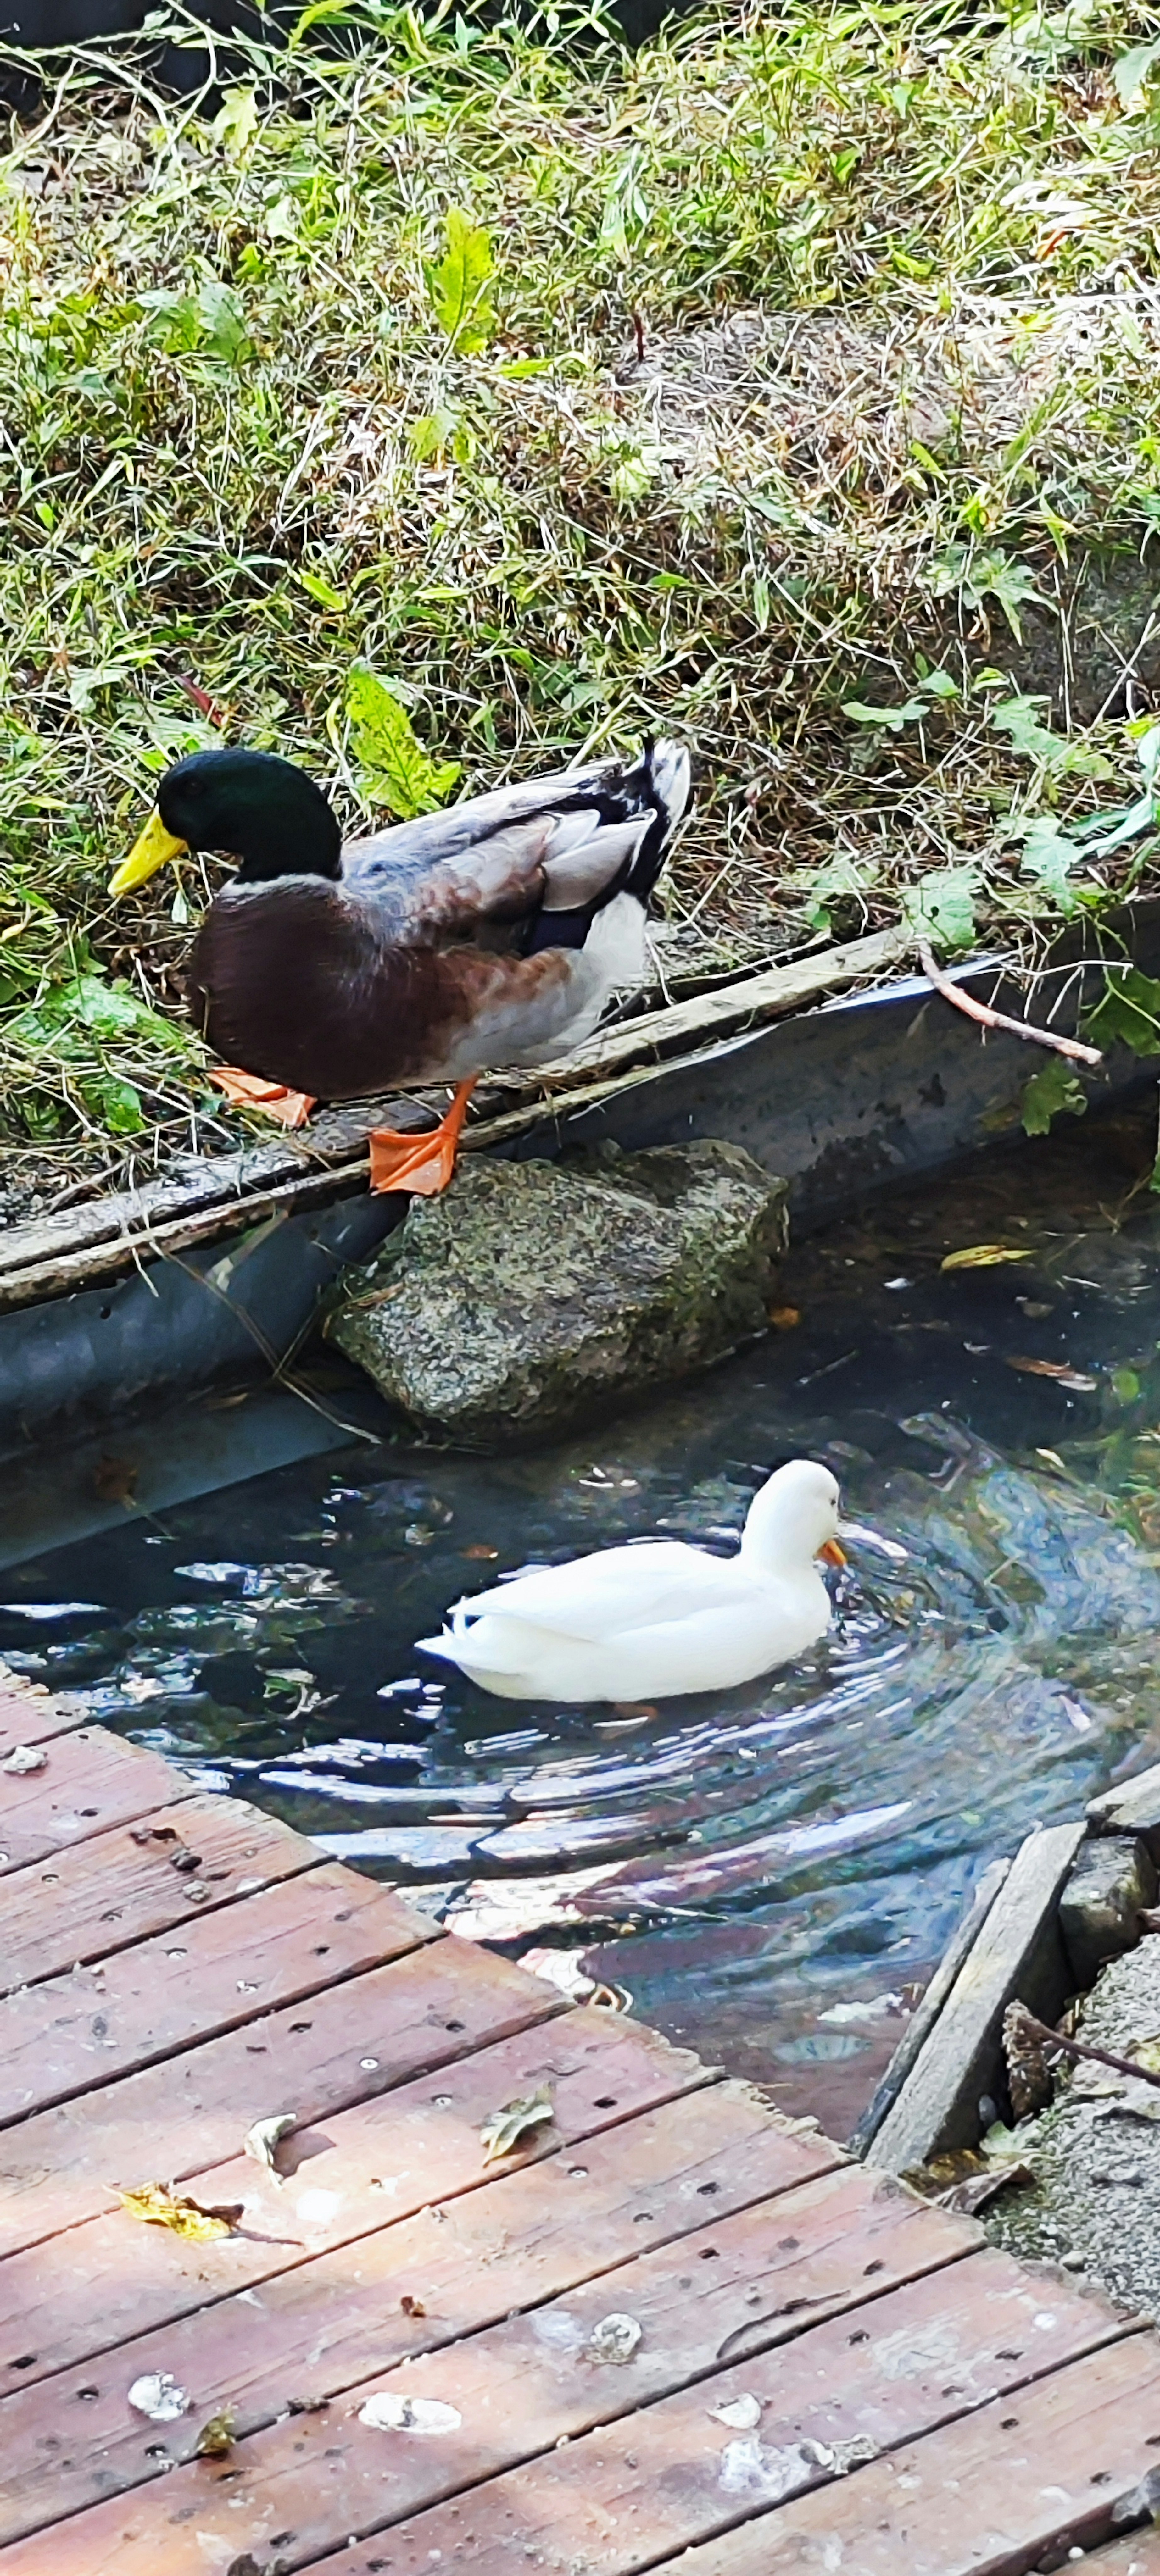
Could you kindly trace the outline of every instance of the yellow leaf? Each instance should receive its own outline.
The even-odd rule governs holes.
[[[526,2097],[515,2099],[491,2114],[481,2127],[480,2138],[485,2150],[485,2164],[504,2158],[523,2141],[530,2130],[551,2122],[554,2116],[550,2088],[545,2085]]]
[[[201,2428],[194,2443],[192,2457],[215,2458],[226,2456],[232,2448],[235,2437],[235,2414],[233,2408],[227,2405],[217,2411]]]
[[[939,1265],[943,1272],[984,1268],[1026,1261],[1034,1258],[1033,1250],[996,1244],[984,1244],[965,1248],[950,1254]]]
[[[190,2197],[176,2195],[166,2186],[153,2182],[132,2190],[120,2190],[119,2196],[126,2210],[143,2223],[163,2226],[180,2237],[198,2242],[230,2236],[243,2213],[244,2203],[205,2208]]]

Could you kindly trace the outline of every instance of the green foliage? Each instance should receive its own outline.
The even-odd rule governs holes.
[[[975,934],[975,901],[979,884],[979,870],[964,863],[932,871],[906,892],[903,899],[903,918],[915,936],[926,940],[939,949],[952,949],[970,946]]]
[[[1021,875],[1037,884],[1066,919],[1081,909],[1077,892],[1071,881],[1071,871],[1084,854],[1075,839],[1062,830],[1053,816],[1040,815],[1024,822],[1020,827],[1024,845],[1021,861]]]
[[[152,1054],[191,1063],[196,1053],[187,1035],[144,1004],[122,980],[111,984],[87,969],[47,988],[10,1018],[4,1033],[6,1047],[23,1070],[26,1087],[20,1105],[21,1120],[28,1133],[43,1136],[57,1131],[61,1114],[51,1095],[59,1089],[65,1102],[120,1137],[138,1134],[148,1124],[138,1084],[149,1077],[142,1073],[130,1080],[126,1067],[136,1072],[138,1062]]]
[[[1150,24],[1106,11],[934,16],[916,0],[870,14],[831,0],[673,18],[634,55],[599,11],[574,46],[549,21],[357,2],[375,41],[346,55],[345,0],[311,0],[287,58],[238,37],[225,94],[160,103],[129,39],[54,72],[51,148],[15,119],[0,139],[0,513],[0,1140],[24,1140],[36,1097],[69,1152],[104,1169],[112,1132],[93,1086],[103,1066],[183,1148],[202,1133],[200,1051],[73,1028],[90,1068],[39,1047],[34,1081],[19,1015],[100,963],[177,1021],[183,955],[216,865],[163,875],[110,914],[103,893],[169,758],[220,732],[192,713],[185,682],[214,702],[229,737],[315,765],[331,738],[344,828],[431,805],[496,783],[671,730],[698,754],[697,808],[666,879],[694,977],[766,958],[802,935],[906,921],[952,949],[984,931],[991,884],[1006,920],[1145,883],[1153,816],[1127,727],[1106,722],[1090,737],[1034,704],[1005,725],[1020,685],[1001,664],[1029,615],[1051,636],[1058,564],[1077,572],[1089,545],[1130,569],[1160,521],[1160,161],[1146,146],[1154,112]],[[1029,843],[1018,883],[986,869],[1020,775],[1062,836]],[[380,675],[394,711],[345,709],[352,666]],[[1115,775],[1105,817],[1090,816],[1085,780]],[[297,53],[304,28],[335,22],[343,41]]]
[[[1110,965],[1104,968],[1104,992],[1086,1019],[1085,1034],[1102,1049],[1119,1042],[1126,1043],[1141,1058],[1160,1054],[1160,982],[1129,966]]]
[[[237,364],[249,353],[249,334],[242,306],[232,287],[210,278],[193,293],[162,288],[143,290],[138,300],[146,315],[151,317],[151,336],[167,355],[201,354],[226,364]]]
[[[989,598],[995,600],[1016,640],[1022,642],[1022,628],[1018,611],[1023,604],[1043,598],[1037,582],[1030,570],[997,548],[978,550],[971,546],[959,543],[950,546],[933,567],[931,586],[936,596],[957,591],[968,610],[978,611]]]
[[[1048,1133],[1055,1116],[1063,1112],[1078,1116],[1084,1114],[1088,1105],[1086,1096],[1067,1059],[1053,1054],[1042,1067],[1030,1077],[1023,1090],[1020,1111],[1022,1128],[1029,1137]]]
[[[404,707],[386,684],[365,665],[356,665],[347,678],[346,705],[355,753],[365,772],[371,799],[384,805],[403,822],[442,806],[461,773],[458,762],[434,762],[415,735]]]
[[[423,263],[432,309],[453,350],[462,357],[476,354],[486,347],[496,329],[496,315],[488,292],[494,269],[489,233],[461,210],[453,208],[447,212],[445,230],[447,247],[442,261]]]

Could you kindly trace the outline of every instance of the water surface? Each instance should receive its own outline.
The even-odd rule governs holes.
[[[1037,1822],[1068,1816],[1114,1775],[1160,1757],[1155,1643],[1160,1617],[1160,1203],[1147,1192],[1152,1116],[1087,1124],[872,1208],[795,1249],[778,1293],[799,1320],[695,1386],[568,1447],[489,1462],[357,1444],[195,1501],[39,1558],[4,1577],[0,1649],[19,1668],[75,1694],[87,1714],[186,1765],[199,1783],[246,1794],[374,1873],[407,1884],[457,1929],[511,1948],[565,1947],[629,1991],[639,2015],[842,2133],[855,2117],[984,1866]],[[854,1527],[830,1636],[807,1660],[759,1685],[640,1711],[498,1702],[413,1650],[451,1600],[504,1572],[648,1532],[686,1534],[727,1550],[756,1483],[783,1458],[803,1451],[830,1461]],[[943,1273],[946,1252],[993,1241],[1029,1256],[1015,1264]]]

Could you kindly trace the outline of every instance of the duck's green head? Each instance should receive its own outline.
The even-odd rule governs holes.
[[[187,851],[219,852],[238,859],[238,880],[250,883],[304,873],[337,880],[341,872],[341,838],[338,822],[325,796],[305,773],[276,755],[226,747],[199,752],[173,765],[161,780],[153,816],[111,881],[109,892],[115,898],[144,883],[158,868]]]

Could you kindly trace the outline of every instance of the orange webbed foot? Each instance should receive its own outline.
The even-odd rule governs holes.
[[[370,1188],[373,1193],[404,1191],[414,1195],[436,1196],[446,1189],[453,1177],[459,1141],[469,1100],[475,1086],[474,1079],[457,1087],[449,1112],[435,1129],[409,1135],[385,1129],[371,1131],[368,1138],[370,1158]]]
[[[257,1110],[288,1129],[299,1129],[305,1125],[315,1104],[314,1097],[233,1068],[218,1068],[211,1071],[210,1079],[232,1105]]]

